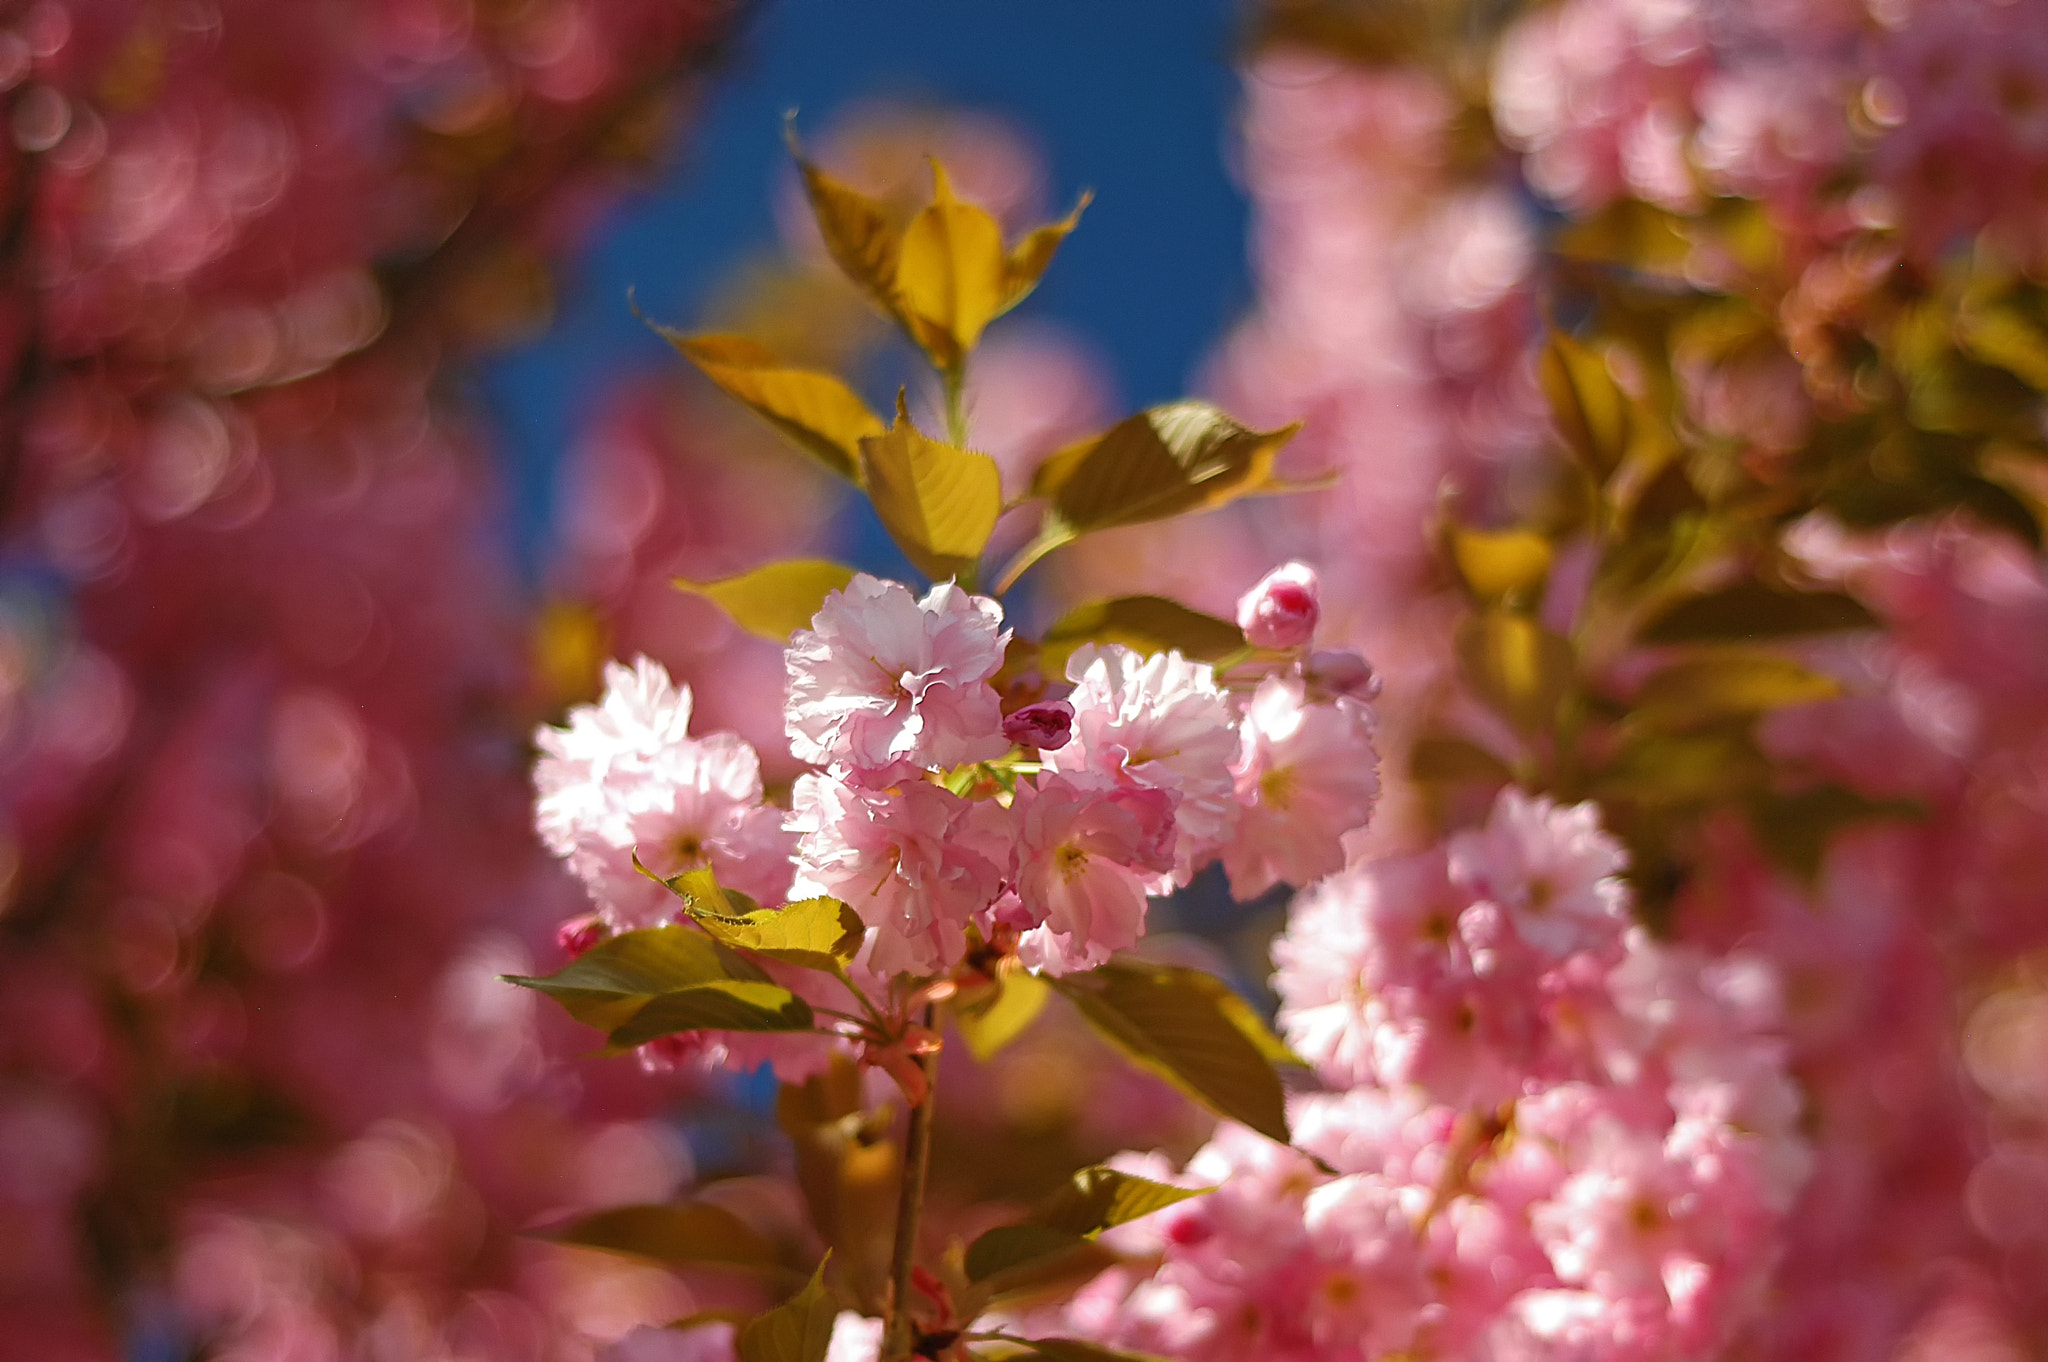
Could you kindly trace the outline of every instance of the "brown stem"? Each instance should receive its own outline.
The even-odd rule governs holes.
[[[891,1289],[880,1362],[909,1362],[917,1336],[910,1305],[911,1282],[925,1188],[936,1099],[937,1057],[935,1053],[918,1055],[915,1060],[925,1079],[924,1099],[910,1109],[904,1161],[891,1258]],[[933,1009],[927,1005],[922,1022],[927,1029],[933,1025]]]

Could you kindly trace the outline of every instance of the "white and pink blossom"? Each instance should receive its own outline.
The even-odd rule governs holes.
[[[1343,867],[1343,836],[1367,824],[1380,790],[1371,711],[1358,702],[1341,698],[1325,703],[1310,703],[1301,679],[1269,676],[1260,683],[1247,706],[1240,727],[1241,749],[1233,769],[1240,811],[1232,837],[1221,856],[1235,897],[1249,900],[1280,881],[1303,887]]]

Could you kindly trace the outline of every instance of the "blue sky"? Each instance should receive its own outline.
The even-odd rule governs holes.
[[[628,287],[649,314],[687,324],[697,316],[722,270],[773,238],[771,198],[783,160],[782,117],[799,108],[806,127],[824,127],[843,105],[882,95],[977,107],[1007,116],[1039,139],[1050,161],[1054,204],[1064,205],[1086,186],[1097,198],[1027,311],[1074,328],[1113,360],[1120,394],[1134,407],[1178,396],[1207,348],[1248,301],[1244,201],[1227,174],[1225,149],[1237,86],[1228,62],[1235,5],[1224,0],[767,0],[737,42],[670,171],[650,190],[620,203],[563,284],[559,317],[545,337],[496,358],[480,377],[480,394],[501,429],[522,560],[531,565],[544,542],[557,462],[587,409],[619,373],[678,362],[627,310]]]

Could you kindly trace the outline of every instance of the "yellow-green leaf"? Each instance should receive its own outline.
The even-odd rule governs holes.
[[[1034,229],[1010,252],[1005,265],[1003,291],[999,312],[1007,312],[1029,295],[1050,265],[1065,238],[1077,227],[1081,214],[1092,200],[1092,194],[1084,191],[1070,213],[1063,220]]]
[[[796,630],[808,628],[827,596],[846,587],[856,573],[852,568],[827,560],[799,559],[772,563],[737,576],[704,583],[677,577],[672,583],[679,589],[708,597],[744,630],[784,644]]]
[[[838,1303],[824,1285],[825,1262],[821,1262],[804,1289],[799,1294],[741,1326],[735,1334],[735,1349],[739,1362],[824,1362],[839,1309]]]
[[[609,1031],[624,1023],[657,995],[728,981],[767,982],[766,973],[697,929],[679,926],[666,926],[619,934],[602,941],[553,975],[544,977],[506,976],[508,982],[549,994],[580,1022]]]
[[[1976,358],[2004,369],[2040,392],[2048,393],[2048,335],[2011,307],[1993,307],[1966,311],[1958,317],[1957,334],[1965,349]]]
[[[1039,664],[1050,676],[1063,674],[1068,657],[1085,643],[1122,644],[1144,654],[1176,650],[1195,660],[1213,662],[1245,647],[1244,634],[1234,623],[1198,612],[1162,596],[1135,596],[1088,603],[1075,607],[1051,626],[1044,636]]]
[[[1620,463],[1630,442],[1630,403],[1609,372],[1604,357],[1564,334],[1553,330],[1540,358],[1539,377],[1560,436],[1597,479],[1604,480]]]
[[[939,368],[956,368],[977,343],[986,325],[1003,306],[1008,267],[999,224],[984,208],[958,200],[943,166],[933,159],[934,199],[916,215],[901,237],[895,282],[897,303],[906,316],[929,324],[912,328]]]
[[[698,1030],[725,1030],[755,1032],[807,1031],[813,1028],[814,1016],[808,1003],[786,988],[768,981],[724,980],[658,995],[647,1000],[628,1020],[613,1028],[608,1037],[608,1047],[615,1051],[630,1050],[660,1037]]]
[[[1446,526],[1445,537],[1451,559],[1468,593],[1480,603],[1490,603],[1512,595],[1527,598],[1539,591],[1551,567],[1552,547],[1543,536],[1528,530],[1489,531],[1470,529],[1452,524]]]
[[[556,1242],[639,1256],[672,1267],[703,1267],[772,1270],[783,1266],[773,1242],[726,1208],[705,1202],[616,1206],[584,1216],[562,1226],[538,1232],[540,1237]]]
[[[1019,1340],[1035,1354],[1052,1362],[1170,1362],[1159,1355],[1108,1348],[1096,1343],[1060,1337],[1049,1337],[1040,1339]]]
[[[1207,1194],[1212,1188],[1185,1188],[1162,1183],[1106,1167],[1097,1166],[1080,1169],[1059,1190],[1033,1212],[1030,1221],[1089,1238],[1187,1199]]]
[[[1792,660],[1771,654],[1729,652],[1678,661],[1657,672],[1644,685],[1635,697],[1635,720],[1651,727],[1678,727],[1737,714],[1749,714],[1834,698],[1843,693],[1839,682]]]
[[[800,449],[839,475],[858,482],[858,441],[884,432],[884,424],[846,383],[834,375],[787,365],[766,348],[744,337],[720,334],[691,336],[657,325],[653,328],[722,390],[748,406]]]
[[[1261,1024],[1252,1034],[1244,1024],[1257,1018],[1237,999],[1235,1009],[1224,1000],[1229,989],[1198,971],[1137,961],[1115,961],[1098,969],[1053,980],[1053,986],[1075,1004],[1095,1029],[1137,1065],[1161,1076],[1214,1111],[1284,1143],[1288,1140],[1284,1090],[1274,1065],[1288,1052]]]
[[[997,985],[994,997],[977,1007],[958,1007],[955,1012],[956,1025],[974,1057],[984,1062],[1024,1033],[1040,1014],[1050,994],[1045,982],[1037,976],[1020,971],[1005,974]]]
[[[865,928],[860,918],[847,904],[833,898],[821,897],[734,914],[691,906],[690,915],[707,933],[728,945],[804,968],[835,972],[851,962],[862,944]]]
[[[1003,506],[999,470],[990,457],[933,440],[914,429],[900,393],[896,422],[886,434],[862,440],[860,450],[867,489],[885,528],[912,563],[934,581],[969,574],[987,543]]]
[[[1106,432],[1063,449],[1044,462],[1035,474],[1031,494],[1049,502],[1039,534],[1005,571],[998,589],[1006,589],[1023,571],[1047,553],[1085,533],[1217,507],[1246,495],[1306,489],[1303,485],[1282,484],[1273,477],[1277,455],[1300,428],[1298,424],[1267,432],[1250,430],[1207,402],[1188,400],[1151,408],[1125,419]]]
[[[1438,735],[1425,737],[1417,741],[1410,753],[1409,770],[1411,778],[1418,781],[1443,783],[1469,781],[1503,784],[1512,778],[1510,767],[1497,756],[1467,739]]]
[[[1573,677],[1574,657],[1570,643],[1532,620],[1500,610],[1488,610],[1461,621],[1456,638],[1456,650],[1465,678],[1481,698],[1526,733],[1548,730]]]
[[[899,311],[895,291],[902,240],[882,204],[823,171],[804,158],[792,132],[788,138],[792,155],[798,166],[813,213],[828,252],[840,271],[887,313],[894,315]]]

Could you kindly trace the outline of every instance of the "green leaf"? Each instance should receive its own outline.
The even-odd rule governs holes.
[[[772,1241],[724,1207],[702,1202],[619,1206],[578,1218],[563,1226],[541,1232],[538,1236],[555,1242],[635,1255],[673,1267],[708,1267],[756,1270],[781,1268],[782,1262]]]
[[[1604,357],[1563,333],[1552,330],[1539,362],[1539,378],[1560,436],[1596,480],[1603,481],[1618,467],[1630,443],[1630,402],[1609,372]]]
[[[996,986],[995,997],[978,1006],[955,1008],[956,1026],[976,1059],[984,1062],[1025,1032],[1040,1014],[1051,993],[1045,981],[1029,973],[1018,971],[1005,974]]]
[[[1032,1214],[1031,1222],[1090,1238],[1104,1230],[1133,1221],[1177,1203],[1208,1193],[1213,1188],[1185,1188],[1162,1183],[1099,1165],[1078,1170],[1067,1183]]]
[[[1081,1169],[1022,1223],[997,1227],[978,1237],[964,1255],[968,1279],[979,1284],[1026,1267],[1052,1266],[1053,1261],[1084,1253],[1086,1244],[1104,1231],[1214,1189],[1175,1187],[1103,1167]],[[1094,1265],[1096,1257],[1088,1254],[1078,1265]]]
[[[1715,655],[1677,661],[1651,676],[1635,697],[1634,721],[1646,726],[1664,728],[1684,727],[1737,714],[1749,714],[1836,698],[1843,690],[1836,679],[1812,671],[1796,661],[1770,654],[1726,652]]]
[[[867,490],[886,529],[905,554],[925,575],[935,581],[969,575],[986,545],[1003,507],[999,471],[992,458],[927,438],[913,427],[900,392],[896,422],[886,434],[862,440],[860,449]]]
[[[826,972],[836,972],[852,961],[864,940],[865,924],[847,904],[828,896],[789,903],[779,908],[760,908],[734,915],[690,905],[691,916],[712,936],[726,944],[793,965]]]
[[[1009,311],[1033,291],[1066,237],[1076,228],[1082,213],[1092,200],[1092,193],[1084,191],[1070,213],[1059,222],[1039,227],[1028,234],[1009,255],[1005,263],[1003,286],[999,313]]]
[[[739,335],[690,336],[656,324],[653,328],[720,388],[761,416],[794,445],[843,478],[859,481],[857,453],[860,439],[883,434],[883,423],[848,385],[834,375],[789,366],[760,344]]]
[[[1840,785],[1825,785],[1791,794],[1762,793],[1749,802],[1750,821],[1760,843],[1777,862],[1811,887],[1818,881],[1828,845],[1838,831],[1853,824],[1880,818],[1909,819],[1924,817],[1925,808],[1909,800],[1873,800]]]
[[[1047,1264],[1070,1255],[1086,1255],[1090,1266],[1103,1255],[1090,1253],[1091,1243],[1086,1236],[1049,1226],[1025,1222],[993,1228],[977,1237],[966,1253],[964,1263],[968,1279],[975,1283],[994,1283],[999,1276],[1021,1268]]]
[[[1642,643],[1663,644],[1781,638],[1823,632],[1875,628],[1879,622],[1859,601],[1846,595],[1829,592],[1802,593],[1779,590],[1756,582],[1747,582],[1684,600],[1654,616],[1637,635]]]
[[[672,582],[678,589],[708,597],[748,633],[786,644],[797,630],[808,628],[827,596],[846,587],[855,574],[855,569],[825,560],[801,559],[775,562],[734,577],[701,583],[678,577]]]
[[[1008,269],[999,223],[981,207],[958,200],[943,166],[933,158],[934,198],[918,213],[901,237],[895,283],[897,301],[915,336],[941,369],[956,369],[977,344],[984,327],[1002,309]]]
[[[848,1285],[857,1303],[879,1308],[886,1292],[895,1208],[901,1180],[901,1150],[890,1137],[890,1112],[865,1109],[861,1071],[847,1058],[835,1055],[825,1071],[799,1084],[785,1084],[778,1090],[776,1120],[791,1142],[797,1179],[811,1223],[832,1250],[841,1280]]]
[[[1124,644],[1145,655],[1176,649],[1193,660],[1213,662],[1245,647],[1244,635],[1236,624],[1191,609],[1167,598],[1149,595],[1116,598],[1076,606],[1051,626],[1043,638],[1040,665],[1050,675],[1062,675],[1069,655],[1084,644]]]
[[[1207,402],[1182,401],[1148,409],[1122,421],[1103,434],[1067,447],[1044,462],[1034,477],[1032,494],[1050,502],[1040,533],[1005,572],[1001,590],[1043,555],[1085,533],[1221,506],[1242,496],[1304,489],[1304,485],[1282,484],[1274,478],[1276,456],[1300,428],[1298,424],[1268,432],[1252,431]]]
[[[600,942],[554,975],[542,977],[506,976],[508,982],[549,994],[580,1022],[609,1031],[622,1024],[658,995],[732,981],[767,982],[767,974],[696,928],[666,926],[619,934]]]
[[[1196,970],[1134,961],[1114,961],[1096,970],[1052,980],[1053,986],[1072,1001],[1096,1030],[1138,1065],[1161,1076],[1214,1111],[1284,1143],[1288,1141],[1284,1091],[1274,1065],[1293,1058],[1249,1008],[1220,982]]]
[[[824,1286],[825,1261],[821,1263],[803,1290],[791,1299],[744,1324],[735,1335],[735,1349],[739,1362],[824,1362],[838,1312],[838,1304]]]
[[[661,994],[647,1000],[630,1018],[612,1029],[607,1042],[613,1050],[630,1049],[661,1037],[696,1030],[723,1030],[757,1032],[808,1031],[815,1025],[811,1005],[786,988],[773,983],[734,980],[717,982]]]
[[[1540,590],[1552,563],[1552,547],[1544,537],[1529,530],[1483,531],[1448,524],[1445,529],[1445,540],[1450,558],[1468,594],[1483,605],[1510,596],[1529,598]]]
[[[1529,619],[1500,610],[1487,610],[1462,620],[1457,631],[1456,650],[1464,675],[1479,696],[1524,732],[1546,731],[1555,720],[1558,705],[1570,686],[1575,665],[1571,643]]]

